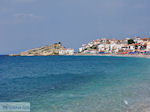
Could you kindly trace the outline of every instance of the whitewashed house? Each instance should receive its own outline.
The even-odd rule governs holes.
[[[150,41],[148,42],[147,43],[147,51],[150,51]]]
[[[102,44],[98,45],[98,51],[104,51],[105,49],[105,44]]]
[[[133,39],[135,43],[140,43],[144,41],[139,37],[134,37]]]
[[[74,53],[74,49],[68,48],[70,49],[64,49],[59,51],[59,55],[73,55]]]
[[[135,51],[135,44],[131,44],[129,45],[128,46],[129,50]]]

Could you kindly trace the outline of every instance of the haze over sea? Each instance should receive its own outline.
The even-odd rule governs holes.
[[[150,102],[150,59],[143,58],[121,57],[102,57],[94,56],[64,56],[30,57],[16,57],[0,56],[0,102],[31,102],[31,112],[128,112],[146,112],[143,110],[149,110]]]

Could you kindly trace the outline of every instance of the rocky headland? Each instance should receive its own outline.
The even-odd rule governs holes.
[[[66,48],[60,43],[62,42],[57,42],[59,43],[53,43],[55,44],[45,46],[38,48],[34,48],[27,51],[22,52],[18,54],[10,54],[10,56],[42,56],[55,55],[59,55],[59,53],[61,50],[65,50]]]

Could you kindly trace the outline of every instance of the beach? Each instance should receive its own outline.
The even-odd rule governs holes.
[[[79,53],[75,53],[74,56],[110,56],[123,57],[139,57],[146,58],[150,58],[150,55],[136,54],[131,54],[133,55],[127,54],[123,55],[119,54],[91,54]]]

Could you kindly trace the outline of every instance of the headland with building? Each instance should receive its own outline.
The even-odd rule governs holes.
[[[92,56],[129,56],[146,57],[150,57],[150,38],[132,37],[134,38],[126,38],[121,40],[115,39],[102,38],[94,40],[86,44],[84,44],[80,47],[78,52],[74,52],[76,51],[72,48],[67,48],[63,46],[61,42],[55,43],[51,45],[45,46],[38,48],[31,49],[27,51],[22,52],[17,54],[10,54],[10,56],[42,56],[59,55],[66,55],[83,56],[87,55]]]

